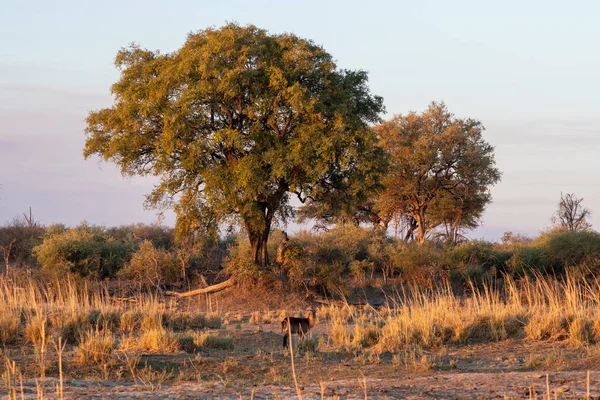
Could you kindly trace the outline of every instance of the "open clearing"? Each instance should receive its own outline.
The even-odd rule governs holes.
[[[563,341],[535,342],[522,339],[513,339],[494,343],[473,343],[462,345],[443,346],[429,350],[416,349],[407,351],[404,365],[399,365],[390,354],[350,354],[325,345],[321,351],[296,352],[296,369],[304,398],[366,398],[394,399],[398,398],[431,399],[482,398],[542,398],[549,384],[552,398],[585,398],[587,389],[587,371],[590,370],[590,398],[600,398],[600,373],[598,369],[600,349],[597,345],[575,348]],[[135,383],[123,366],[119,368],[104,381],[98,368],[83,369],[74,362],[74,351],[67,351],[64,356],[65,380],[64,397],[101,399],[240,398],[291,398],[296,396],[291,373],[289,353],[281,349],[282,342],[278,320],[267,323],[249,323],[251,315],[236,314],[242,321],[230,321],[221,329],[210,331],[215,334],[231,336],[234,340],[235,350],[207,349],[195,354],[181,352],[174,354],[143,354],[138,364],[140,372]],[[19,365],[35,364],[35,356],[17,348],[6,348],[5,353]],[[312,336],[326,342],[331,329],[327,321],[315,326]],[[23,389],[26,398],[36,398],[36,383],[34,379],[25,379]],[[47,397],[53,399],[57,378],[46,378]],[[48,367],[48,376],[56,376],[56,359]],[[4,388],[0,393],[6,395]]]

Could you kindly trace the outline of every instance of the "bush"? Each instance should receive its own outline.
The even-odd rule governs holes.
[[[528,273],[537,273],[535,272],[543,273],[547,272],[549,265],[548,259],[544,250],[536,247],[520,247],[515,249],[511,257],[506,261],[507,271],[514,275],[518,275],[521,276]]]
[[[351,226],[334,228],[330,231],[317,234],[310,232],[300,232],[289,243],[285,255],[285,265],[290,283],[295,287],[303,287],[331,293],[337,290],[344,290],[343,278],[351,274],[356,279],[364,282],[367,272],[372,273],[375,267],[381,264],[380,259],[372,257],[378,251],[372,251],[373,242],[382,242],[384,237],[383,233]]]
[[[8,251],[10,246],[9,262],[18,266],[34,264],[36,261],[31,250],[42,242],[46,228],[36,225],[30,226],[24,219],[16,218],[11,221],[0,228],[0,256],[4,255],[1,250]]]
[[[174,246],[174,234],[172,228],[161,226],[157,224],[153,224],[149,225],[141,223],[120,226],[118,227],[111,227],[106,230],[107,235],[123,242],[142,242],[147,240],[151,242],[155,248],[158,248],[168,250]]]
[[[522,234],[516,233],[510,231],[506,231],[503,235],[501,239],[501,248],[506,251],[511,251],[518,247],[527,246],[531,244],[532,239]]]
[[[449,260],[453,266],[457,267],[462,266],[480,266],[485,272],[493,269],[497,271],[504,271],[506,261],[511,257],[511,253],[506,251],[495,250],[493,244],[489,242],[477,240],[473,240],[459,244],[450,251]]]
[[[533,243],[534,246],[542,249],[546,256],[551,267],[555,272],[560,273],[564,272],[565,268],[595,261],[600,257],[600,234],[590,231],[568,231],[557,229],[540,235]]]
[[[222,325],[222,320],[220,316],[216,313],[208,313],[205,317],[205,324],[206,328],[213,329],[220,329]]]
[[[87,276],[99,278],[113,277],[129,258],[133,248],[133,244],[123,242],[107,236],[102,228],[90,227],[85,224],[79,227],[58,232],[50,230],[41,244],[34,248],[33,252],[42,268],[42,270],[56,276],[62,276],[69,272],[75,273],[81,276]]]
[[[252,281],[259,281],[265,279],[271,275],[270,272],[269,267],[263,267],[254,263],[251,258],[251,250],[249,242],[243,235],[238,235],[233,243],[229,247],[229,255],[225,260],[225,271],[229,274],[235,277],[241,281],[249,280]]]
[[[385,280],[392,278],[400,271],[400,267],[403,260],[401,259],[400,254],[402,251],[402,245],[398,242],[389,238],[379,238],[370,244],[368,249],[369,253],[369,259],[373,261],[374,266],[377,266],[382,272]]]
[[[362,285],[366,284],[367,274],[372,272],[374,269],[374,264],[372,261],[364,260],[360,261],[354,260],[350,265],[350,270],[354,279],[358,284]]]
[[[182,283],[186,276],[186,265],[181,265],[178,259],[177,254],[166,250],[155,248],[151,241],[146,240],[141,243],[139,248],[133,255],[127,265],[117,274],[120,278],[133,280],[144,286],[162,287],[163,286],[172,286]]]
[[[401,252],[397,255],[397,261],[401,269],[402,273],[404,279],[425,286],[431,286],[435,277],[435,272],[440,271],[446,264],[446,256],[444,251],[431,242],[426,242],[422,244],[411,242],[403,248]]]
[[[318,234],[303,232],[297,234],[295,238],[300,246],[304,248],[311,256],[316,263],[339,263],[345,267],[349,266],[353,260],[361,261],[369,258],[369,246],[380,234],[374,231],[352,226],[341,226],[324,233]]]

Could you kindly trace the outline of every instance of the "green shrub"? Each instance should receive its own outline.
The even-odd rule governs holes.
[[[206,328],[213,329],[220,329],[222,325],[222,320],[220,316],[216,313],[207,313],[205,317],[205,324]]]
[[[251,258],[251,248],[248,239],[242,235],[239,235],[229,248],[229,255],[225,260],[225,269],[227,273],[242,281],[247,280],[256,281],[264,279],[270,276],[270,270],[266,267],[260,266],[254,263]]]
[[[44,271],[56,276],[62,276],[66,273],[71,272],[83,276],[88,276],[100,278],[113,277],[116,273],[130,257],[133,247],[132,243],[126,243],[107,236],[102,228],[92,227],[84,225],[75,228],[62,231],[50,230],[40,245],[36,246],[33,250],[34,255]]]
[[[522,234],[516,233],[510,231],[506,231],[503,235],[501,239],[501,248],[506,251],[512,251],[516,248],[524,246],[529,246],[533,240],[531,238]]]
[[[446,255],[443,249],[438,247],[434,242],[426,242],[422,244],[412,242],[403,247],[401,251],[396,258],[402,273],[404,279],[421,285],[428,286],[432,284],[436,272],[441,270],[446,264]]]
[[[188,353],[192,353],[196,352],[198,348],[194,342],[194,338],[193,334],[185,333],[177,335],[177,341],[178,339],[179,346],[184,352]]]
[[[307,277],[309,285],[319,292],[328,293],[333,293],[337,291],[345,291],[345,286],[342,281],[342,277],[347,269],[347,268],[339,262],[318,264],[313,262],[308,264],[307,273]]]
[[[548,271],[550,265],[548,259],[544,250],[537,247],[519,247],[514,250],[512,256],[506,261],[507,271],[514,275],[518,275],[521,276],[528,273],[544,273]]]
[[[362,285],[366,283],[367,274],[371,273],[374,269],[374,262],[366,260],[359,261],[355,260],[350,263],[350,270],[353,277],[356,282]]]
[[[473,240],[459,244],[450,251],[449,258],[450,263],[455,267],[462,266],[479,266],[485,271],[495,269],[503,272],[506,261],[511,257],[511,253],[506,251],[495,250],[493,244],[489,242],[477,240]]]
[[[151,242],[155,248],[158,248],[168,250],[174,246],[174,236],[173,229],[156,224],[150,224],[136,223],[138,224],[125,225],[117,227],[111,227],[106,230],[107,235],[123,242],[142,242],[147,240]]]
[[[351,226],[342,226],[323,233],[305,232],[300,232],[291,240],[285,253],[287,272],[291,283],[296,287],[305,287],[324,292],[333,292],[340,289],[344,290],[343,278],[351,274],[355,279],[364,280],[367,272],[372,274],[374,269],[381,265],[381,259],[374,257],[374,254],[380,255],[378,250],[373,247],[374,243],[385,242],[385,233]]]
[[[353,226],[341,226],[326,232],[316,234],[309,232],[301,232],[295,236],[296,242],[308,252],[316,263],[332,263],[336,262],[348,267],[353,260],[361,261],[369,258],[369,246],[380,233],[365,229]]]
[[[369,258],[378,269],[381,270],[385,279],[391,278],[399,272],[401,268],[401,264],[403,261],[400,255],[403,249],[402,244],[390,238],[379,237],[370,244],[368,249],[369,253]]]
[[[575,266],[592,261],[596,261],[600,256],[600,233],[589,231],[567,231],[558,229],[551,231],[541,235],[533,242],[534,246],[541,248],[555,272],[562,273],[566,267]]]
[[[301,288],[307,283],[306,267],[306,263],[308,259],[308,255],[304,248],[295,239],[291,239],[288,243],[284,253],[284,264],[282,267],[290,285],[294,288]]]

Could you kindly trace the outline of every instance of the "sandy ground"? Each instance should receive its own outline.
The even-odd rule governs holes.
[[[547,383],[550,387],[550,399],[585,399],[587,391],[587,373],[578,371],[560,372],[548,372],[548,382],[545,371],[537,372],[459,373],[434,373],[417,376],[407,376],[379,379],[336,380],[325,382],[322,387],[314,384],[303,386],[302,393],[304,399],[319,399],[323,398],[364,399],[366,395],[370,399],[512,399],[547,398]],[[70,399],[229,399],[287,399],[296,397],[295,388],[288,386],[261,385],[254,387],[242,388],[220,384],[210,385],[191,383],[171,384],[152,389],[148,387],[111,381],[99,382],[73,380],[66,383],[65,398]],[[590,371],[590,399],[600,399],[600,371]],[[25,384],[26,398],[35,398],[35,383],[28,380]],[[50,380],[48,386],[54,385],[56,381]],[[48,398],[55,397],[51,393]]]

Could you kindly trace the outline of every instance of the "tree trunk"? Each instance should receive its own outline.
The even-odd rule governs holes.
[[[287,246],[288,240],[289,240],[286,232],[283,232],[283,237],[277,250],[277,255],[276,262],[280,264],[284,264],[284,254]]]
[[[424,243],[425,241],[427,231],[426,229],[425,208],[421,208],[415,216],[415,220],[416,220],[418,225],[417,236],[416,240],[420,244]]]
[[[267,266],[269,263],[267,244],[270,232],[272,220],[274,215],[275,209],[263,203],[259,203],[256,207],[258,212],[245,220],[246,228],[251,247],[251,258],[253,262],[260,266]]]
[[[414,232],[418,226],[418,224],[416,220],[412,217],[410,217],[410,220],[408,224],[407,229],[405,236],[403,240],[406,244],[407,243],[414,238]]]
[[[249,234],[249,238],[251,246],[251,257],[253,262],[261,266],[265,266],[269,264],[269,260],[267,248],[268,237],[268,233],[265,234]]]

